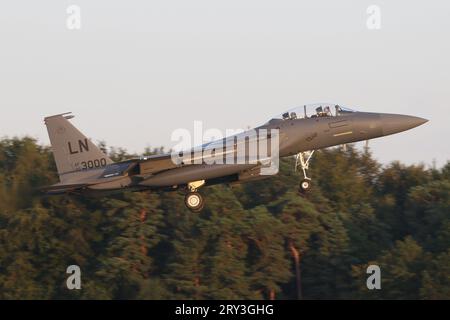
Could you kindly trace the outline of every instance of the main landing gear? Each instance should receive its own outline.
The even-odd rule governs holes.
[[[299,191],[303,194],[307,192],[311,189],[311,180],[312,179],[307,176],[307,171],[309,168],[309,164],[312,157],[315,151],[313,150],[314,151],[300,152],[296,157],[296,161],[295,170],[298,171],[300,167],[303,172],[304,178],[301,182],[299,187]]]
[[[189,191],[188,192],[185,197],[185,204],[188,209],[193,212],[196,213],[201,212],[204,207],[205,203],[204,199],[201,194],[196,191],[205,184],[205,180],[200,180],[202,181],[197,181],[189,183],[187,186]]]

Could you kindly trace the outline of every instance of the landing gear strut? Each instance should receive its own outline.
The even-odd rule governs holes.
[[[205,184],[204,180],[200,181],[197,181],[189,183],[187,187],[188,187],[188,192],[185,197],[185,204],[188,209],[193,212],[197,213],[201,211],[204,207],[205,203],[204,199],[201,194],[196,191]]]
[[[295,170],[298,171],[300,167],[303,172],[304,178],[301,182],[299,188],[300,193],[305,193],[310,190],[311,186],[311,180],[312,179],[307,176],[307,171],[309,168],[309,164],[312,157],[315,151],[311,151],[305,152],[300,152],[296,157],[296,161]]]

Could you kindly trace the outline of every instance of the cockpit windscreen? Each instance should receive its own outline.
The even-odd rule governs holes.
[[[341,106],[336,104],[324,103],[317,103],[315,104],[311,104],[305,105],[291,109],[273,118],[272,120],[287,120],[308,118],[323,117],[334,117],[343,115],[355,112],[355,111],[349,108]]]

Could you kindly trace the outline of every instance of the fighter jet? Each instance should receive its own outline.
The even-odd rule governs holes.
[[[56,115],[45,118],[60,182],[44,189],[49,194],[76,194],[80,195],[103,194],[127,191],[158,191],[185,190],[185,206],[193,212],[199,212],[204,208],[205,202],[204,198],[198,191],[201,187],[222,183],[233,184],[268,178],[277,171],[274,165],[280,157],[296,156],[295,169],[302,173],[299,189],[303,194],[311,189],[311,179],[308,175],[309,166],[314,152],[320,149],[387,136],[414,128],[429,121],[419,117],[395,114],[360,112],[335,104],[323,103],[306,105],[292,109],[277,116],[261,126],[202,146],[184,151],[134,159],[115,163],[90,140],[72,125],[70,121],[74,116],[70,113]],[[254,141],[256,147],[257,155],[252,157],[251,146]]]

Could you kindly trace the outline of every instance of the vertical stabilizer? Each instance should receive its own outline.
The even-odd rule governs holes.
[[[102,168],[109,164],[113,163],[111,159],[106,155],[93,143],[76,128],[70,123],[69,119],[75,117],[69,113],[66,113],[45,118],[45,122],[48,132],[57,168],[61,183],[69,183],[76,180],[82,170],[83,171]]]

